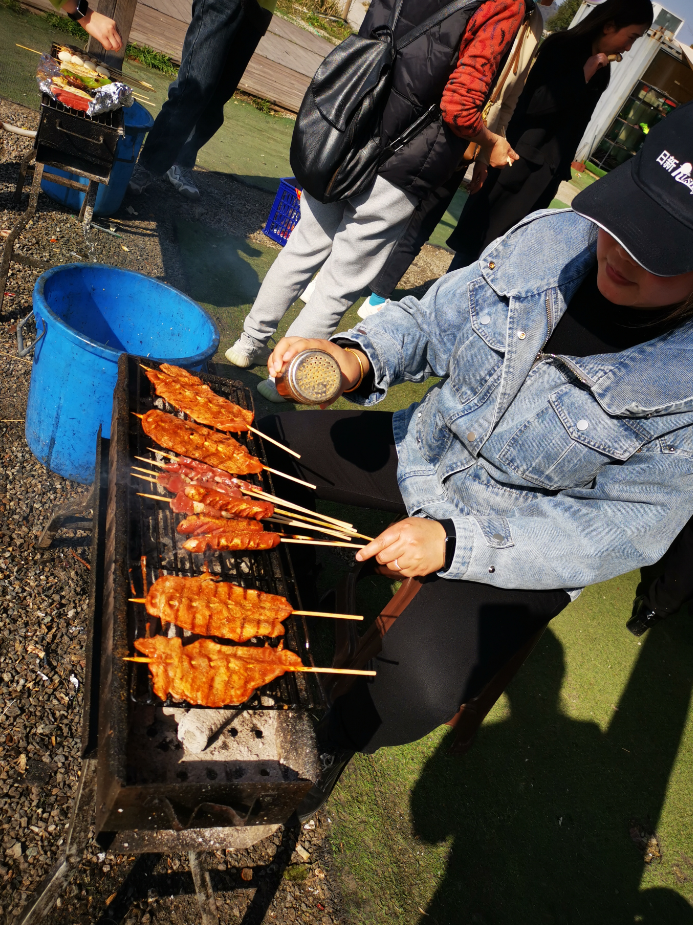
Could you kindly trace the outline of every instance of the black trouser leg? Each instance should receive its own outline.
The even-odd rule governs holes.
[[[215,135],[224,122],[224,106],[233,95],[261,39],[267,30],[272,18],[271,12],[261,7],[253,0],[246,3],[244,17],[227,51],[224,67],[211,98],[205,107],[201,110],[192,132],[183,146],[176,160],[177,164],[181,167],[190,169],[194,167],[199,150]]]
[[[678,536],[663,558],[663,571],[654,582],[645,596],[651,607],[657,614],[664,616],[675,613],[687,602],[693,598],[693,537],[693,519],[691,519]]]
[[[224,70],[227,54],[244,16],[243,0],[193,0],[192,19],[185,36],[181,65],[177,77],[169,87],[168,96],[145,142],[139,160],[142,165],[156,175],[162,175],[176,162],[179,152],[192,133],[201,112],[212,98]]]

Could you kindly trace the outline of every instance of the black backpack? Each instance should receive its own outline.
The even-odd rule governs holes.
[[[383,150],[380,137],[381,116],[389,95],[394,62],[399,53],[420,36],[458,11],[475,4],[478,0],[454,0],[407,33],[395,44],[394,34],[404,0],[397,1],[386,27],[373,30],[369,37],[350,36],[330,53],[319,66],[304,97],[295,123],[290,150],[290,162],[295,177],[312,197],[324,203],[344,200],[365,190],[374,179],[381,164],[393,153],[413,138],[441,114],[438,104],[431,106],[394,142]]]

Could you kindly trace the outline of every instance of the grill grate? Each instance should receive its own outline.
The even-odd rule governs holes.
[[[167,574],[190,576],[202,574],[205,568],[222,579],[246,587],[286,597],[296,609],[301,609],[295,578],[284,547],[258,551],[208,551],[204,554],[191,554],[181,548],[184,538],[175,529],[186,515],[173,513],[165,500],[173,496],[161,487],[130,476],[130,519],[128,565],[132,597],[142,597],[157,578]],[[302,708],[314,708],[321,700],[317,678],[309,674],[289,672],[259,690],[242,706],[242,710]],[[191,640],[201,637],[149,616],[143,604],[128,603],[128,643],[148,635],[164,634]],[[155,407],[189,420],[158,397],[138,362],[131,361],[136,368],[132,370],[131,409],[140,415]],[[305,663],[313,664],[305,617],[289,617],[285,622],[284,647],[300,655]],[[144,433],[139,419],[132,414],[129,423],[128,438],[131,461],[144,469],[147,464],[135,462],[135,456],[166,461],[167,457],[151,452],[157,447]],[[131,698],[138,703],[161,703],[152,690],[149,670],[146,665],[130,663],[131,673],[129,689]],[[240,384],[216,377],[203,376],[204,381],[216,392],[244,408],[253,410],[249,394]],[[248,432],[234,436],[261,460],[266,461],[261,441]],[[267,472],[243,477],[270,492],[275,493]],[[161,495],[162,502],[139,496],[141,492]],[[268,640],[259,639],[245,645],[264,645]],[[159,364],[147,361],[147,365],[156,369]],[[229,641],[217,639],[222,644]]]
[[[122,109],[114,110],[92,116],[81,110],[74,109],[65,105],[48,94],[43,94],[42,102],[42,106],[84,121],[85,123],[98,125],[116,129],[121,129],[123,122]]]

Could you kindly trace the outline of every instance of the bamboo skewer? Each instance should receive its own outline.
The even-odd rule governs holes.
[[[285,506],[305,513],[336,525],[341,528],[344,528],[346,532],[355,532],[352,524],[304,507],[293,502],[288,501],[272,494],[259,489],[241,489],[244,493],[256,496],[268,501],[277,502]],[[151,452],[166,456],[174,460],[179,460],[178,456],[159,449],[149,448]],[[135,458],[140,460],[165,469],[166,464],[162,463],[157,460],[151,460],[137,456]]]
[[[363,621],[364,617],[362,615],[344,614],[337,614],[329,612],[323,612],[299,610],[292,610],[291,615],[298,615],[316,617],[326,617],[340,619],[359,621]],[[146,598],[133,598],[128,600],[133,603],[144,604],[146,603]]]
[[[320,541],[307,538],[296,539],[282,536],[281,542],[298,543],[332,546],[344,546],[355,549],[364,548],[365,544],[354,544],[350,542],[326,541]],[[163,496],[138,492],[137,496],[144,497],[170,504],[172,499]],[[301,524],[304,528],[308,525]]]
[[[263,464],[262,465],[263,469],[277,475],[314,490],[317,490],[317,486],[313,484],[277,470]]]
[[[328,527],[319,523],[306,522],[308,518],[302,518],[301,520],[293,519],[291,514],[275,508],[275,513],[286,516],[280,517],[262,517],[261,520],[288,526],[301,527],[305,529],[311,529],[340,539],[347,540],[352,536],[357,536],[368,539],[372,539],[360,534],[349,534],[328,528]],[[130,476],[146,481],[157,484],[158,480],[154,476],[141,475],[136,471],[132,471]],[[160,500],[171,501],[164,496],[157,496],[151,495],[148,497],[155,497]],[[223,512],[219,511],[219,515],[223,518]]]
[[[297,452],[286,446],[273,438],[272,438],[250,425],[247,425],[247,429],[251,432],[258,435],[264,440],[266,440],[271,443],[282,449],[286,452],[294,456],[295,458],[300,459],[301,455]]]
[[[305,539],[282,537],[281,542],[299,544],[338,547],[347,547],[353,549],[364,549],[367,544],[354,544],[349,542],[329,541],[324,541],[309,539]]]
[[[376,671],[372,670],[341,669],[333,668],[325,668],[301,666],[303,667],[287,668],[286,671],[292,671],[318,673],[327,673],[376,677]],[[121,660],[138,663],[149,664],[157,660],[144,657],[125,657]]]

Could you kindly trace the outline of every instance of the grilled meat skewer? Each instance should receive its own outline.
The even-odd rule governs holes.
[[[183,647],[181,638],[155,637],[135,640],[135,649],[153,659],[149,665],[155,694],[165,701],[169,695],[175,700],[184,700],[191,704],[218,708],[228,705],[242,704],[258,689],[286,672],[304,668],[298,655],[280,647],[235,647],[218,644],[208,639],[201,639]]]

